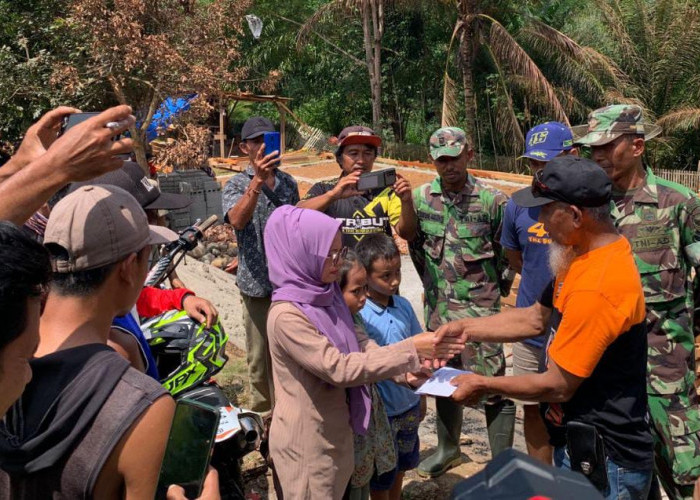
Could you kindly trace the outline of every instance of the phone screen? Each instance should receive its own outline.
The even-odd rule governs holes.
[[[217,409],[201,403],[185,399],[178,400],[159,477],[156,498],[165,500],[168,487],[174,483],[183,487],[187,498],[197,498],[200,494],[204,479],[206,475],[219,421],[219,413]]]
[[[267,155],[275,151],[281,152],[280,139],[280,132],[264,132],[264,142],[265,148],[264,155]]]
[[[91,118],[99,114],[99,112],[87,112],[83,113],[76,113],[68,115],[64,118],[64,120],[61,132],[62,133],[71,128],[86,120]]]

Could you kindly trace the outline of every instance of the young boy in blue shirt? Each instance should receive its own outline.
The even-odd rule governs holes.
[[[401,280],[401,260],[399,251],[392,238],[384,234],[366,235],[358,244],[355,251],[367,271],[368,297],[365,305],[360,311],[368,336],[381,346],[396,343],[423,331],[409,301],[397,294]],[[390,423],[397,452],[397,465],[396,470],[372,477],[370,485],[373,500],[382,499],[400,499],[404,473],[416,467],[419,462],[419,446],[418,429],[421,419],[421,399],[411,390],[388,380],[377,383]]]

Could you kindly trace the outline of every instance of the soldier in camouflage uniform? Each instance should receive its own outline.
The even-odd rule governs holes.
[[[612,105],[593,111],[589,116],[588,124],[574,128],[576,144],[592,147],[592,157],[612,178],[614,189],[612,212],[618,231],[630,241],[644,286],[648,327],[648,400],[655,445],[656,472],[665,490],[672,499],[692,498],[694,482],[700,474],[700,421],[698,399],[694,386],[695,372],[693,303],[695,298],[694,279],[700,265],[700,199],[684,186],[655,177],[651,169],[645,168],[642,159],[646,141],[661,133],[660,127],[643,122],[642,109],[632,105]]]
[[[410,244],[411,254],[424,286],[426,328],[432,332],[443,324],[459,318],[492,315],[500,311],[500,296],[509,292],[511,282],[502,279],[508,266],[499,243],[504,209],[507,199],[504,194],[477,181],[467,171],[467,165],[473,156],[473,151],[468,145],[464,131],[458,128],[448,127],[437,130],[430,138],[430,152],[439,175],[432,183],[421,186],[413,191],[413,200],[417,217],[417,231]],[[421,463],[417,470],[422,476],[436,477],[461,461],[459,441],[462,421],[462,407],[445,398],[438,398],[436,404],[438,415],[438,452]],[[490,445],[493,455],[512,445],[515,410],[514,402],[494,397],[486,403],[486,414]],[[462,358],[465,369],[489,376],[502,375],[506,372],[502,344],[484,343],[468,343]]]

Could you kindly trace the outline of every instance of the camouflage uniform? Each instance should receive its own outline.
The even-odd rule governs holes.
[[[614,196],[611,209],[618,231],[630,241],[643,284],[647,309],[648,337],[648,401],[655,444],[656,469],[663,486],[672,498],[692,498],[693,483],[700,474],[700,419],[697,393],[695,389],[694,317],[695,276],[700,265],[700,199],[688,189],[678,184],[655,177],[651,170],[647,170],[645,184],[636,190]],[[588,134],[576,143],[597,145],[613,136],[617,138],[620,132],[643,134],[647,140],[660,131],[652,126],[641,124],[641,110],[635,106],[616,105],[594,111],[589,121]]]
[[[655,438],[658,472],[665,485],[670,467],[674,481],[681,485],[691,485],[700,473],[700,419],[697,393],[694,388],[695,376],[692,269],[700,266],[700,200],[685,187],[656,177],[648,171],[645,185],[618,207],[615,203],[612,212],[619,232],[630,240],[644,287],[648,325],[648,400]]]
[[[425,323],[428,330],[435,330],[441,325],[460,318],[486,316],[498,313],[500,309],[500,278],[507,266],[499,243],[503,212],[507,199],[504,194],[481,183],[469,175],[464,189],[452,198],[442,191],[440,178],[413,190],[413,198],[419,224],[417,237],[410,245],[411,255],[422,279],[425,292]],[[470,342],[464,352],[465,368],[484,375],[502,375],[505,371],[505,361],[501,344]]]

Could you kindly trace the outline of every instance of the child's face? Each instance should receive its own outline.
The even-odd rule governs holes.
[[[390,259],[386,259],[382,258],[374,260],[371,265],[368,275],[368,285],[371,292],[387,297],[397,294],[401,280],[401,263],[400,256],[396,255]]]
[[[363,266],[357,263],[348,271],[346,283],[342,291],[344,299],[352,314],[358,313],[365,305],[367,294],[367,273]]]

